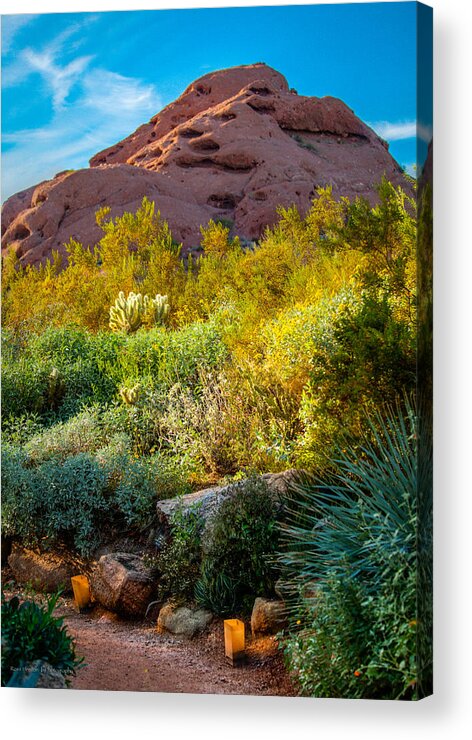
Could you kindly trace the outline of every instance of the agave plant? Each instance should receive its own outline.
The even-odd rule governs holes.
[[[327,480],[320,481],[305,476],[294,486],[292,503],[282,531],[282,550],[279,559],[282,575],[282,586],[298,629],[286,643],[286,653],[291,667],[297,671],[304,691],[317,696],[416,698],[429,690],[431,666],[426,658],[419,674],[417,662],[419,623],[429,619],[426,608],[419,609],[417,580],[419,570],[430,560],[431,524],[431,458],[426,448],[418,458],[418,418],[408,401],[402,411],[401,407],[370,417],[365,438],[354,454],[346,450],[334,461],[336,472]],[[422,563],[418,564],[418,500],[422,501],[421,525],[424,537]],[[424,583],[430,578],[426,571]]]

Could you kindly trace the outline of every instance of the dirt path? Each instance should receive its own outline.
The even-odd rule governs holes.
[[[295,696],[296,692],[285,669],[273,637],[248,641],[246,663],[240,667],[233,667],[227,664],[224,655],[223,622],[218,618],[206,633],[192,640],[181,640],[168,635],[159,634],[152,623],[137,623],[118,620],[116,616],[97,608],[87,614],[78,614],[71,599],[62,599],[59,609],[70,632],[75,639],[77,655],[84,656],[86,665],[78,670],[76,677],[72,679],[71,688],[78,689],[119,690],[161,692]]]

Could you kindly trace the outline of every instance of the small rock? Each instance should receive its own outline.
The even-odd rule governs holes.
[[[286,626],[286,611],[284,602],[277,600],[270,600],[262,598],[256,598],[253,609],[251,619],[251,629],[254,637],[276,634]]]
[[[8,563],[18,584],[31,582],[35,589],[50,592],[54,592],[61,588],[66,592],[71,592],[71,577],[78,574],[80,570],[79,566],[69,561],[64,557],[55,553],[40,553],[14,544],[12,551],[8,558]]]
[[[194,609],[184,606],[176,606],[171,603],[167,603],[160,611],[157,623],[157,628],[159,632],[169,632],[180,637],[192,637],[199,632],[203,631],[212,621],[213,615],[209,612],[203,609]]]
[[[153,595],[155,584],[151,573],[139,556],[129,553],[110,553],[101,557],[91,575],[91,588],[94,598],[105,608],[123,615],[132,617],[143,616]]]
[[[98,622],[99,623],[107,622],[108,623],[117,621],[118,617],[116,613],[109,611],[107,611],[99,617]]]

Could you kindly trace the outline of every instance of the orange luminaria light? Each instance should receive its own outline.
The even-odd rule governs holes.
[[[243,621],[236,619],[224,620],[225,655],[233,664],[244,659],[245,641],[245,627]]]
[[[89,605],[91,599],[89,582],[87,577],[84,575],[79,575],[71,578],[71,581],[74,594],[74,599],[79,610],[85,608]]]

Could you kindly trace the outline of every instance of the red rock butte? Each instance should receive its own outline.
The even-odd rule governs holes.
[[[320,186],[331,185],[335,198],[364,196],[373,204],[376,200],[375,187],[384,175],[394,184],[412,193],[411,185],[388,151],[388,146],[339,99],[300,96],[275,69],[259,63],[209,73],[191,84],[180,97],[123,140],[93,156],[89,168],[60,173],[53,178],[15,194],[6,201],[2,209],[2,250],[14,249],[24,264],[43,262],[55,250],[65,255],[65,244],[71,237],[87,246],[95,245],[103,235],[95,221],[95,212],[104,205],[110,206],[112,217],[137,210],[144,196],[153,201],[170,226],[175,240],[184,244],[184,250],[200,244],[200,227],[211,219],[232,222],[232,232],[247,240],[257,240],[266,226],[277,221],[277,206],[296,205],[303,214],[307,211]]]

